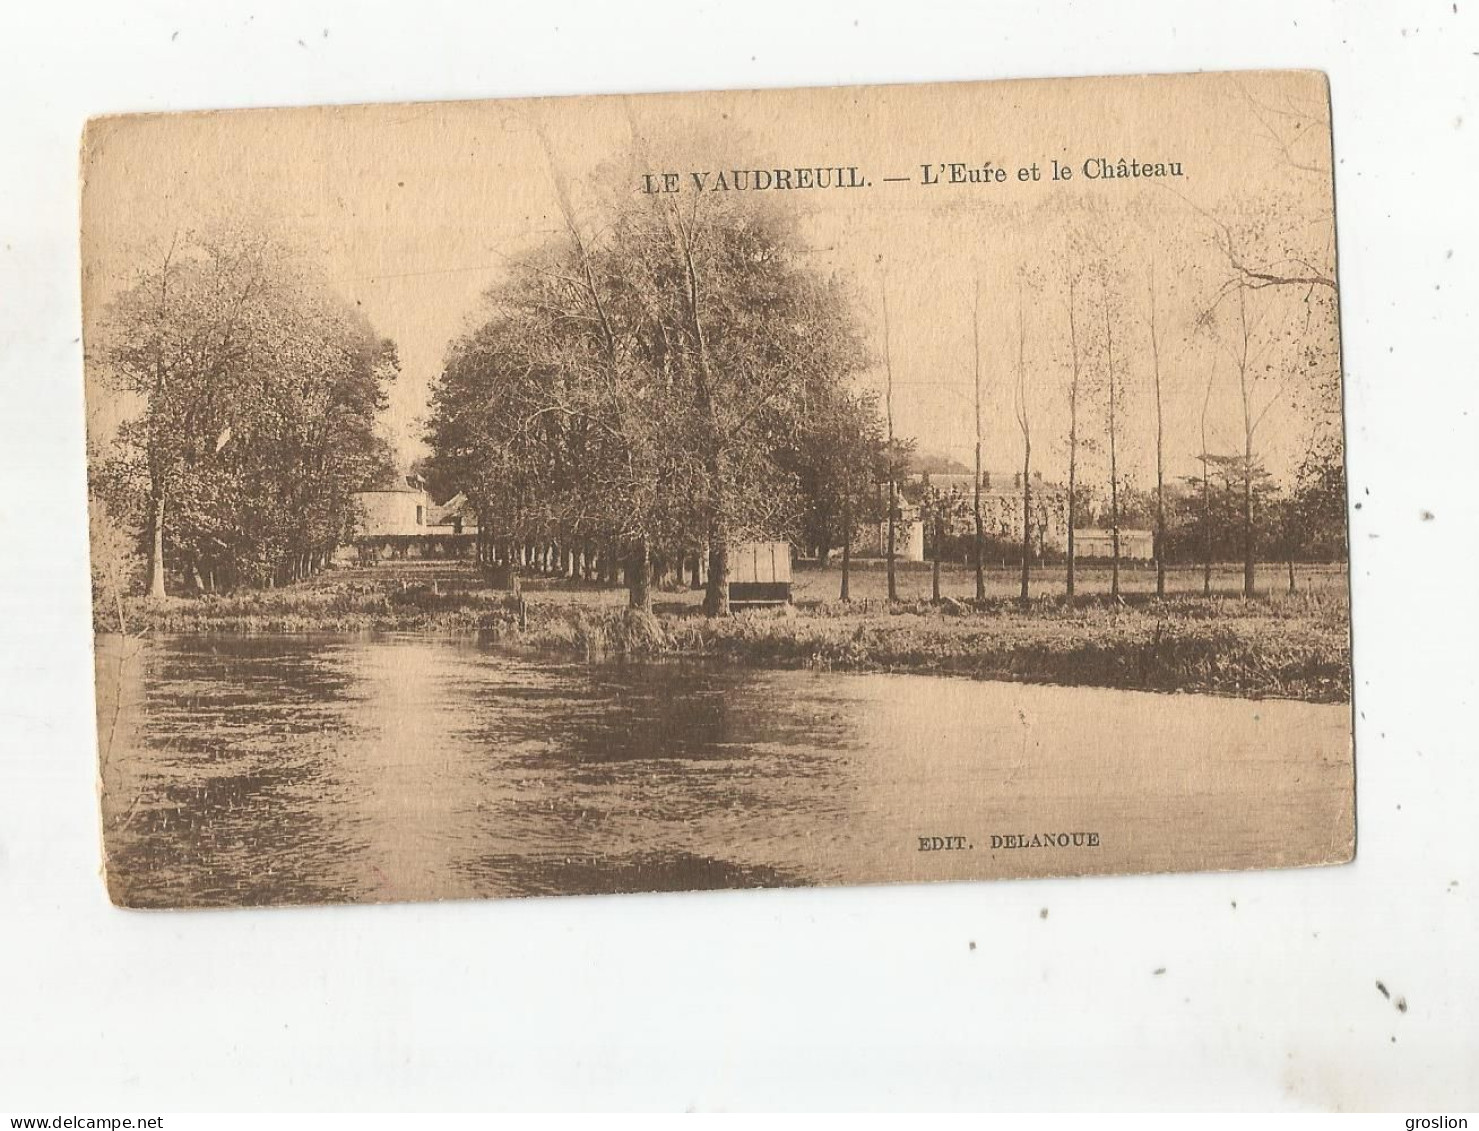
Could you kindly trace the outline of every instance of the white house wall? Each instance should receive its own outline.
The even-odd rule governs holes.
[[[356,526],[357,536],[417,535],[431,532],[424,524],[428,501],[424,494],[412,492],[361,492],[354,497],[360,513]]]

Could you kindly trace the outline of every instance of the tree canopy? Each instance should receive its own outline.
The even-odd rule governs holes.
[[[695,195],[681,205],[648,197],[622,202],[582,224],[568,214],[567,230],[518,265],[506,281],[488,292],[485,318],[452,345],[433,399],[429,438],[438,475],[458,483],[486,521],[510,538],[598,543],[625,557],[640,576],[655,553],[672,562],[708,555],[710,612],[727,608],[727,546],[733,539],[792,536],[808,524],[836,532],[845,479],[838,462],[868,467],[869,405],[851,392],[850,379],[865,361],[842,285],[812,268],[792,218],[771,206]]]
[[[165,564],[198,585],[262,585],[300,576],[320,563],[347,534],[353,519],[352,494],[392,466],[388,445],[376,433],[376,418],[398,369],[395,345],[377,336],[370,325],[287,247],[265,234],[241,228],[177,235],[110,304],[92,355],[100,377],[139,406],[118,428],[110,454],[95,468],[94,487],[114,514],[144,530],[152,595],[164,594]]]

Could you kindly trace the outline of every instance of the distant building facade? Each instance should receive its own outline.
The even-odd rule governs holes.
[[[378,484],[375,488],[354,493],[352,498],[356,507],[355,538],[423,534],[428,533],[427,520],[431,504],[425,490],[412,478],[398,476]]]
[[[981,482],[981,504],[983,529],[987,538],[1020,545],[1024,532],[1022,471],[983,470]],[[1030,522],[1033,543],[1039,555],[1066,552],[1068,495],[1066,488],[1044,479],[1040,472],[1033,472],[1026,517]],[[919,489],[929,486],[945,491],[956,490],[965,504],[963,513],[956,516],[948,530],[949,535],[964,536],[974,534],[974,474],[933,474],[919,481]]]
[[[925,560],[924,523],[918,518],[919,508],[907,505],[900,508],[902,517],[894,523],[894,544],[896,559],[906,561],[921,562]],[[859,557],[886,557],[888,542],[888,522],[863,527],[851,551]]]

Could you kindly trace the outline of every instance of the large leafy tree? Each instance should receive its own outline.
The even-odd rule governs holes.
[[[303,574],[321,561],[342,538],[352,517],[350,495],[389,464],[389,449],[375,432],[375,419],[398,367],[394,345],[383,339],[290,249],[264,233],[241,227],[176,235],[112,302],[89,352],[101,378],[138,408],[118,429],[111,458],[125,467],[108,475],[111,482],[140,484],[149,595],[164,597],[167,559],[184,575],[226,584],[267,584]]]
[[[809,267],[806,248],[789,217],[771,207],[695,194],[680,203],[647,197],[615,203],[582,224],[566,204],[566,231],[519,265],[506,282],[489,292],[485,320],[453,344],[434,398],[430,438],[439,475],[460,482],[476,506],[513,539],[596,540],[626,559],[633,604],[646,606],[653,555],[672,561],[707,553],[709,572],[706,611],[718,616],[728,611],[728,546],[737,538],[794,534],[804,511],[829,505],[820,499],[827,457],[799,454],[819,445],[839,443],[831,428],[862,427],[843,390],[864,359],[840,285]]]

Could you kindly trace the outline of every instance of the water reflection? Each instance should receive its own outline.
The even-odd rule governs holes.
[[[1329,858],[1289,831],[1289,821],[1325,831],[1342,825],[1349,781],[1348,716],[1344,708],[906,677],[746,671],[696,664],[578,664],[455,640],[411,637],[295,637],[291,638],[100,640],[98,664],[109,881],[116,900],[135,906],[226,905],[740,887],[1182,867],[1231,867]],[[1084,828],[1104,834],[1098,851],[991,852],[992,834]],[[973,846],[964,852],[920,853],[919,836],[960,835]]]

